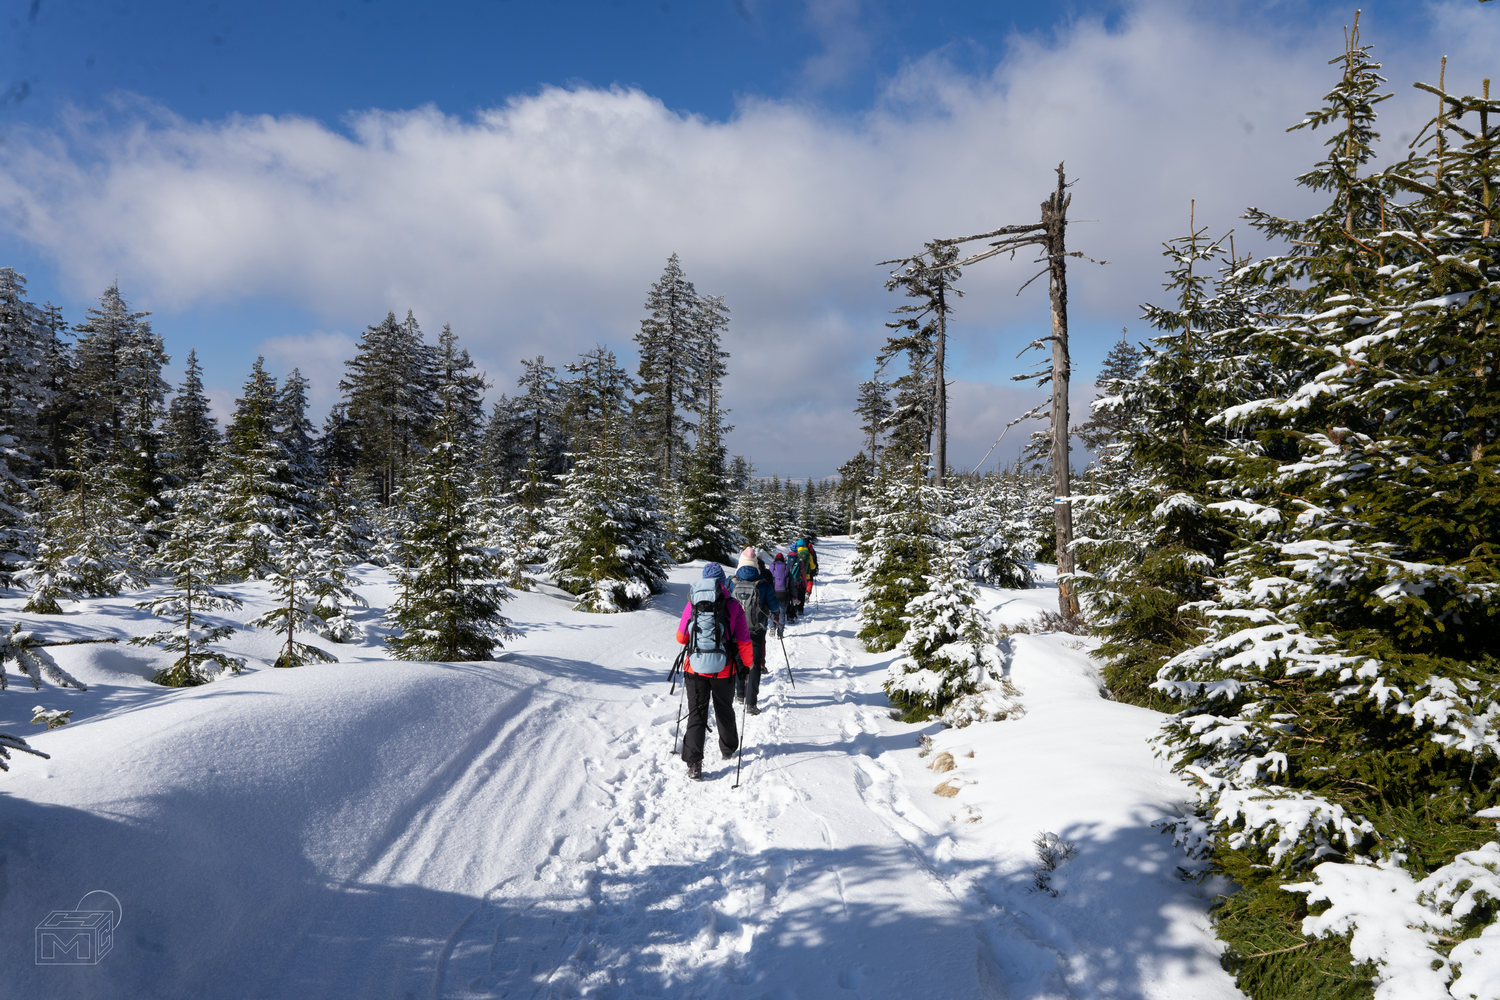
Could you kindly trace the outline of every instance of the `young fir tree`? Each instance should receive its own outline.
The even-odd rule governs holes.
[[[445,434],[398,492],[394,506],[405,507],[409,521],[401,540],[402,566],[396,573],[402,594],[387,616],[395,630],[387,642],[394,653],[401,658],[449,661],[487,660],[503,640],[515,634],[508,619],[500,613],[501,606],[510,596],[485,548],[481,528],[484,504],[476,489],[477,479],[472,451],[458,438],[463,426],[461,416],[450,411],[439,418],[438,429]]]
[[[939,491],[928,482],[928,457],[918,455],[903,469],[887,467],[867,496],[858,525],[859,539],[851,577],[861,590],[859,638],[872,653],[894,649],[908,629],[903,619],[911,602],[927,590],[927,579],[945,532],[941,520]]]
[[[1494,534],[1500,515],[1497,296],[1500,212],[1493,200],[1500,105],[1485,98],[1440,96],[1434,148],[1370,179],[1358,173],[1371,156],[1377,67],[1355,32],[1342,59],[1344,77],[1312,124],[1335,126],[1328,157],[1300,182],[1334,192],[1334,205],[1310,221],[1277,229],[1310,237],[1265,273],[1307,277],[1297,296],[1306,305],[1266,334],[1298,381],[1290,390],[1225,412],[1229,424],[1275,420],[1277,429],[1225,454],[1232,508],[1246,519],[1245,539],[1227,559],[1221,595],[1208,609],[1209,636],[1164,666],[1158,688],[1184,702],[1166,737],[1174,764],[1200,784],[1196,838],[1212,867],[1240,885],[1214,912],[1229,966],[1251,996],[1461,996],[1483,995],[1483,956],[1496,914],[1493,811],[1499,804],[1500,621]],[[1390,936],[1390,913],[1400,913],[1401,934]]]
[[[319,490],[321,561],[318,573],[313,576],[311,588],[314,602],[314,613],[324,623],[319,635],[334,642],[349,642],[359,634],[358,626],[352,616],[357,609],[368,608],[368,603],[354,589],[356,581],[350,569],[358,564],[369,560],[374,547],[376,530],[369,516],[370,502],[367,485],[359,484],[349,490],[331,481]]]
[[[315,489],[319,478],[314,443],[314,426],[307,416],[309,380],[300,373],[300,369],[294,367],[284,380],[276,397],[273,437],[287,463],[287,469],[290,480],[301,492],[309,494]],[[316,508],[304,506],[303,513],[312,514]]]
[[[29,478],[38,466],[46,444],[42,438],[41,413],[53,399],[48,365],[52,336],[43,323],[40,311],[25,298],[25,277],[7,266],[0,269],[0,475],[13,484]]]
[[[937,716],[953,727],[976,721],[1002,719],[1019,713],[1018,693],[1004,677],[1004,667],[997,645],[998,633],[978,604],[978,590],[965,574],[966,557],[957,542],[941,543],[932,560],[932,572],[924,575],[925,590],[912,599],[902,620],[907,629],[896,648],[898,656],[888,668],[884,687],[893,706],[901,710],[905,721],[916,722]]]
[[[963,552],[963,573],[967,578],[995,586],[1019,589],[1029,587],[1032,581],[1031,567],[1035,554],[1034,531],[1026,510],[1026,497],[1012,478],[999,476],[976,477],[964,476],[950,479],[948,499],[953,536]]]
[[[272,608],[249,624],[281,634],[285,638],[274,665],[278,668],[298,667],[310,662],[337,662],[336,656],[316,646],[295,640],[298,631],[324,633],[329,626],[319,613],[320,593],[325,596],[337,585],[328,572],[328,568],[337,562],[313,534],[311,522],[296,517],[278,539],[272,553],[272,566],[266,577],[276,601]]]
[[[1236,261],[1218,265],[1223,240],[1208,240],[1200,227],[1163,245],[1170,264],[1164,286],[1178,298],[1172,307],[1143,306],[1146,319],[1160,332],[1145,345],[1135,377],[1115,384],[1119,394],[1096,408],[1102,417],[1119,422],[1112,464],[1128,463],[1129,474],[1112,483],[1106,498],[1079,501],[1108,532],[1103,538],[1080,533],[1075,545],[1092,575],[1079,583],[1105,640],[1097,654],[1105,660],[1104,677],[1116,699],[1157,708],[1168,707],[1151,686],[1162,663],[1196,641],[1204,624],[1200,608],[1216,594],[1213,580],[1236,536],[1233,518],[1213,506],[1219,499],[1212,484],[1223,475],[1214,457],[1225,449],[1226,428],[1211,419],[1225,408],[1246,400],[1252,388],[1235,357],[1253,319],[1251,298],[1236,278]],[[1215,293],[1215,271],[1223,277]]]
[[[547,525],[548,557],[545,571],[560,587],[578,597],[579,610],[604,613],[633,610],[665,585],[665,566],[670,560],[661,502],[639,455],[623,446],[630,379],[609,350],[599,347],[566,368],[574,377],[564,384],[565,414],[576,451],[572,470],[559,477]]]
[[[147,585],[145,567],[150,555],[139,525],[131,515],[125,489],[114,465],[89,459],[85,434],[76,433],[72,464],[81,472],[60,472],[38,490],[31,508],[36,540],[33,558],[19,577],[31,592],[24,610],[41,614],[61,614],[58,600],[114,596],[128,589],[139,589]]]
[[[202,380],[202,371],[194,350],[189,350],[183,380],[168,408],[164,446],[172,458],[170,468],[172,473],[184,483],[200,478],[216,453],[220,439],[216,419],[210,414],[210,406]]]
[[[206,615],[210,611],[239,609],[241,601],[216,589],[227,545],[232,544],[219,518],[213,487],[204,479],[171,492],[169,498],[175,510],[169,533],[156,554],[169,582],[169,590],[161,596],[137,603],[137,607],[171,623],[167,629],[130,639],[132,645],[156,645],[180,656],[155,674],[152,681],[166,686],[183,687],[204,684],[226,670],[236,674],[243,668],[243,660],[214,647],[236,631],[235,627],[222,622],[212,623]]]

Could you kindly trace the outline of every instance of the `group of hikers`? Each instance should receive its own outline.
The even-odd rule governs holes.
[[[816,554],[810,539],[800,538],[783,550],[776,551],[769,562],[753,545],[742,552],[733,578],[726,578],[722,564],[712,560],[703,569],[702,577],[691,584],[689,599],[679,622],[677,641],[685,647],[682,660],[687,716],[681,754],[691,779],[701,779],[710,702],[717,722],[719,745],[724,760],[733,757],[740,744],[734,704],[742,701],[748,714],[757,715],[760,684],[765,671],[767,634],[773,626],[779,639],[787,625],[803,614],[817,574]]]

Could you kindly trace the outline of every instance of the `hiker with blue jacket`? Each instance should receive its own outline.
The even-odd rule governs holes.
[[[713,706],[721,753],[727,761],[740,746],[734,710],[734,676],[739,665],[754,663],[753,644],[743,608],[731,595],[721,564],[712,561],[704,567],[702,578],[690,585],[689,601],[682,614],[676,640],[687,647],[683,670],[688,713],[682,753],[691,779],[701,779],[710,700]]]
[[[756,550],[753,546],[742,551],[731,593],[745,613],[752,639],[753,659],[751,668],[735,675],[735,700],[746,703],[747,714],[759,715],[758,694],[762,676],[765,672],[767,631],[772,616],[779,612],[779,606],[771,577],[758,558]]]

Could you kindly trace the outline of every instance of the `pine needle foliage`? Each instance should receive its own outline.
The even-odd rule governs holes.
[[[1337,125],[1330,155],[1302,184],[1335,192],[1334,206],[1302,225],[1266,227],[1309,237],[1293,254],[1262,266],[1268,281],[1307,277],[1295,300],[1304,306],[1259,335],[1296,379],[1288,390],[1225,409],[1219,420],[1242,431],[1223,455],[1225,510],[1241,518],[1240,539],[1225,558],[1217,596],[1201,605],[1207,634],[1163,666],[1155,688],[1182,705],[1163,736],[1171,760],[1200,786],[1199,847],[1213,869],[1239,882],[1240,890],[1214,914],[1240,987],[1257,998],[1378,995],[1467,995],[1466,970],[1482,968],[1480,935],[1497,915],[1494,809],[1500,801],[1500,567],[1493,534],[1500,521],[1500,365],[1500,209],[1493,202],[1500,102],[1439,94],[1441,113],[1428,127],[1428,148],[1371,179],[1357,175],[1373,141],[1375,65],[1354,32],[1343,57],[1344,78],[1312,125]],[[1402,907],[1405,936],[1380,937],[1390,907]],[[1326,900],[1344,908],[1337,924],[1323,921]],[[1345,953],[1371,959],[1368,967],[1351,967]]]
[[[238,674],[244,661],[213,646],[234,633],[237,628],[224,622],[212,623],[206,614],[211,611],[239,609],[240,600],[215,588],[221,578],[226,549],[232,545],[219,518],[211,488],[200,481],[172,492],[169,497],[176,511],[168,534],[158,551],[158,560],[167,575],[169,590],[163,595],[139,603],[135,606],[171,623],[169,628],[129,640],[133,645],[155,645],[180,655],[171,665],[156,672],[153,682],[172,687],[188,687],[206,683],[225,670]]]
[[[396,571],[402,594],[388,615],[396,631],[387,642],[399,658],[451,661],[488,660],[495,648],[515,634],[510,621],[499,612],[502,604],[510,596],[485,548],[480,529],[483,502],[475,490],[477,479],[472,452],[459,441],[450,439],[437,443],[398,492],[394,506],[405,508],[409,520],[399,546],[402,566]]]
[[[881,652],[895,648],[908,631],[904,618],[911,602],[927,590],[926,582],[943,537],[939,491],[929,483],[929,456],[919,455],[902,468],[890,470],[868,493],[858,526],[858,544],[851,576],[862,591],[859,637],[870,652]]]

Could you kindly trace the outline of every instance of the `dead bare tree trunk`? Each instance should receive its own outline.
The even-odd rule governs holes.
[[[937,438],[935,484],[940,490],[944,485],[947,458],[946,387],[945,358],[946,306],[945,298],[946,279],[940,279],[937,285],[938,307],[938,332],[935,356],[936,434]]]
[[[1073,538],[1070,493],[1068,392],[1070,379],[1070,363],[1068,337],[1066,267],[1066,212],[1072,197],[1066,192],[1064,168],[1061,162],[1057,169],[1057,188],[1042,205],[1042,221],[1045,228],[1050,285],[1052,358],[1051,458],[1054,493],[1054,514],[1057,573],[1059,577],[1059,611],[1066,618],[1077,617],[1080,605],[1071,583],[1063,577],[1074,572],[1075,562],[1071,547]]]

